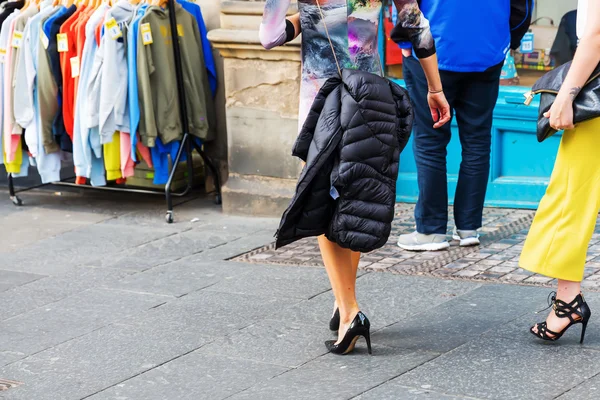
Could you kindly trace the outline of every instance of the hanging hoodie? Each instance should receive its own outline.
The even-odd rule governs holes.
[[[129,112],[127,100],[128,78],[128,72],[126,48],[128,25],[132,20],[135,12],[134,7],[128,0],[120,0],[106,15],[105,19],[107,25],[113,18],[119,29],[112,31],[105,26],[105,30],[100,47],[102,51],[97,54],[95,62],[100,63],[102,70],[99,90],[99,108],[98,113],[101,142],[104,144],[112,142],[114,131],[121,131],[130,132]]]
[[[138,75],[138,87],[143,119],[140,124],[140,134],[145,144],[153,148],[159,135],[163,143],[167,144],[182,138],[183,131],[181,124],[172,40],[168,11],[157,7],[149,7],[140,23],[148,26],[153,38],[152,43],[144,42],[141,28],[138,34],[137,53]],[[209,130],[206,102],[206,90],[210,90],[201,73],[206,69],[197,67],[203,65],[200,49],[201,45],[198,25],[194,18],[179,5],[175,3],[184,85],[189,126],[187,130],[194,136],[203,139],[207,137]]]

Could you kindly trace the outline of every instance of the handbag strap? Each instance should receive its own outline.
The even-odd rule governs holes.
[[[325,18],[324,14],[321,7],[319,0],[316,0],[316,2],[325,30],[334,58],[339,75],[342,76],[342,72],[340,67],[333,43],[331,39]],[[382,78],[385,74],[380,59],[378,58],[378,62],[380,69]]]
[[[340,78],[342,74],[341,70],[336,54],[330,35],[328,29],[325,19],[325,17],[321,7],[320,4],[319,0],[315,0],[322,20],[324,25],[326,34],[333,54],[334,58]]]

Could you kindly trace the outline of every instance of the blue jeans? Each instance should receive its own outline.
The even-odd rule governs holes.
[[[458,72],[440,71],[444,90],[452,112],[456,117],[462,149],[462,159],[454,203],[454,215],[457,228],[461,230],[475,230],[481,228],[483,208],[490,170],[491,134],[494,107],[499,93],[499,81],[502,64],[481,72]],[[434,123],[427,102],[428,88],[426,78],[418,60],[413,57],[404,58],[403,72],[414,108],[415,118],[413,131],[414,149],[418,177],[419,197],[415,210],[415,216],[418,232],[425,234],[443,234],[447,233],[448,213],[448,190],[446,160],[448,143],[451,137],[450,123],[439,129],[432,128]]]

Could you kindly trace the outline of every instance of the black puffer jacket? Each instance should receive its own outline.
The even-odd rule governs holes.
[[[396,184],[400,154],[410,137],[413,117],[412,108],[406,90],[387,80],[370,73],[352,70],[342,70],[342,78],[330,78],[319,92],[294,147],[293,154],[307,163],[299,179],[295,196],[283,216],[277,235],[277,248],[284,246],[302,238],[324,234],[342,247],[362,252],[368,252],[381,247],[386,243],[390,233],[394,212]]]

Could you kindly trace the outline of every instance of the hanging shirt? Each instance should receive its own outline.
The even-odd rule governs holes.
[[[215,63],[210,42],[207,37],[207,29],[202,14],[200,6],[198,4],[185,0],[180,0],[178,1],[185,10],[189,12],[195,18],[199,28],[200,37],[202,45],[202,49],[205,67],[207,71],[210,88],[213,97],[215,96],[218,82]]]
[[[49,44],[48,36],[43,32],[43,28],[48,21],[61,14],[66,10],[64,7],[60,6],[50,16],[42,18],[40,32],[40,44],[38,44],[37,83],[37,89],[39,106],[38,113],[39,117],[38,122],[39,136],[45,151],[47,154],[59,152],[60,148],[54,137],[52,128],[55,116],[58,109],[57,92],[58,90],[57,85],[53,77],[50,62],[50,58],[46,50],[45,46]]]
[[[4,131],[4,123],[3,123],[5,116],[4,107],[5,95],[0,95],[0,112],[2,116],[2,120],[0,122],[0,128],[2,132],[1,138],[2,146],[2,156],[7,172],[12,173],[19,173],[21,168],[21,163],[22,159],[21,155],[20,148],[16,149],[12,152],[11,136],[10,132],[6,133]],[[14,10],[4,21],[0,33],[0,57],[4,60],[6,60],[7,49],[10,45],[11,27],[14,20],[19,14],[19,10]],[[6,65],[3,61],[0,65],[0,84],[2,88],[1,94],[5,92],[6,84],[4,78],[5,69]],[[11,155],[11,160],[6,156]]]
[[[90,6],[87,11],[78,22],[75,29],[76,31],[76,50],[78,59],[80,63],[80,70],[82,60],[83,50],[86,38],[85,34],[86,26],[94,12],[97,10]],[[73,102],[77,98],[77,94],[79,89],[80,74],[74,78]],[[74,103],[74,110],[76,107],[76,103]]]
[[[95,36],[96,27],[104,21],[104,16],[108,8],[107,4],[102,4],[90,17],[85,28],[85,40],[82,51],[79,86],[77,93],[74,124],[73,157],[78,183],[84,183],[89,178],[93,186],[102,186],[106,184],[104,172],[103,152],[97,129],[93,130],[88,127],[89,115],[88,109],[89,105],[86,100],[88,96],[89,82],[96,53],[98,48]]]
[[[128,64],[128,95],[131,143],[132,161],[137,162],[136,150],[138,134],[137,135],[140,119],[140,112],[137,81],[137,48],[138,33],[140,21],[144,15],[148,6],[144,4],[137,8],[136,16],[132,22],[128,34],[127,60]]]
[[[82,6],[60,26],[60,34],[65,35],[67,47],[67,51],[59,53],[59,57],[61,69],[62,89],[62,116],[66,132],[72,141],[73,137],[73,125],[74,95],[74,80],[72,68],[72,59],[77,57],[76,35],[75,26],[79,19],[86,10],[86,6]],[[79,59],[76,59],[75,63],[79,62]],[[76,64],[74,68],[79,68]]]
[[[130,132],[129,110],[127,101],[128,79],[128,71],[126,49],[126,45],[128,26],[134,16],[134,8],[128,0],[120,0],[112,9],[107,12],[105,21],[115,20],[121,37],[113,37],[113,33],[105,31],[100,47],[102,51],[97,52],[95,63],[101,64],[98,68],[103,69],[100,77],[99,125],[101,141],[104,144],[112,142],[114,131]]]
[[[7,51],[5,62],[5,76],[8,81],[9,86],[5,88],[4,92],[5,100],[5,107],[4,132],[11,132],[12,150],[20,146],[22,137],[23,129],[16,123],[13,104],[14,102],[16,82],[16,68],[20,55],[22,51],[24,31],[27,23],[29,19],[38,13],[37,5],[33,4],[26,9],[21,11],[19,15],[15,18],[12,39],[10,46],[10,52]]]
[[[37,82],[38,57],[39,53],[41,22],[57,11],[58,7],[51,7],[52,0],[41,2],[41,12],[30,19],[25,29],[24,44],[17,68],[17,90],[15,94],[15,115],[17,123],[25,129],[25,139],[30,152],[35,158],[37,168],[43,184],[60,181],[61,156],[59,152],[47,153],[40,138],[40,129],[41,121]]]
[[[50,64],[53,77],[57,87],[57,101],[58,109],[53,119],[52,130],[53,135],[56,141],[62,150],[68,152],[72,153],[72,142],[65,128],[62,110],[62,106],[63,100],[62,96],[63,92],[63,85],[57,36],[63,23],[67,21],[69,17],[75,13],[78,8],[73,4],[70,8],[65,8],[49,19],[44,25],[44,31],[48,33],[48,47],[47,52],[50,59]]]
[[[54,7],[50,7],[53,1],[47,0],[40,4],[42,11],[28,20],[23,33],[23,45],[17,61],[15,76],[15,87],[19,89],[15,91],[13,106],[16,124],[21,128],[25,130],[25,141],[32,156],[37,158],[39,137],[39,131],[35,122],[34,103],[34,86],[37,73],[37,45],[40,41],[40,35],[39,31],[42,17],[48,16],[54,11]]]

